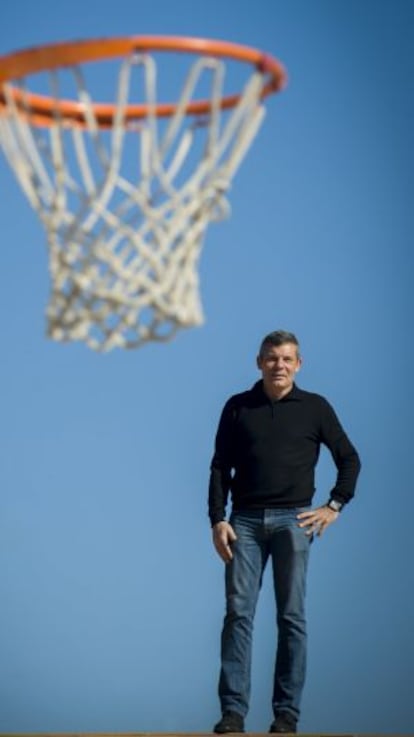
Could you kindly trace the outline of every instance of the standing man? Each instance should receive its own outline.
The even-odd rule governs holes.
[[[257,361],[262,377],[251,390],[232,396],[224,407],[217,432],[215,451],[212,461],[209,491],[209,512],[216,551],[225,563],[226,609],[221,640],[221,666],[219,689],[222,717],[213,730],[219,734],[244,731],[244,720],[249,708],[252,631],[255,609],[267,559],[271,557],[277,613],[278,638],[272,702],[274,719],[270,727],[270,733],[295,733],[300,712],[300,701],[305,679],[306,653],[305,590],[309,547],[314,534],[321,535],[338,517],[343,507],[353,497],[360,466],[358,455],[344,431],[332,407],[322,396],[299,389],[293,382],[301,364],[298,342],[294,334],[279,330],[263,338]],[[337,469],[336,482],[325,505],[310,509],[315,490],[314,474],[322,443],[329,449]],[[225,513],[229,490],[232,498],[231,517],[226,521]]]

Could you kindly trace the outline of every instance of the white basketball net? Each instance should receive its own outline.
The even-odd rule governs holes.
[[[43,128],[30,125],[31,112],[24,80],[13,84],[22,90],[23,102],[17,105],[11,85],[3,86],[7,107],[0,116],[0,141],[6,156],[31,204],[40,216],[48,235],[51,294],[47,312],[49,337],[61,341],[82,340],[93,349],[104,351],[117,347],[133,348],[149,340],[168,340],[179,328],[197,325],[204,321],[199,296],[198,261],[204,232],[209,221],[227,216],[229,208],[225,195],[233,176],[261,123],[264,113],[260,100],[265,78],[260,71],[253,70],[236,107],[226,113],[219,108],[223,95],[224,63],[216,58],[202,57],[194,62],[184,82],[176,111],[163,126],[155,114],[157,84],[155,59],[147,54],[132,54],[121,64],[117,85],[116,115],[110,132],[99,128],[82,69],[71,67],[79,100],[83,104],[86,128],[66,124],[59,111],[59,72],[50,71],[50,81],[56,106],[52,126]],[[126,107],[133,102],[132,69],[140,66],[144,77],[148,115],[132,124],[125,120]],[[211,112],[202,119],[184,114],[203,72],[207,69],[211,79]],[[203,136],[202,150],[194,161],[194,144]],[[131,136],[136,146],[131,175]]]

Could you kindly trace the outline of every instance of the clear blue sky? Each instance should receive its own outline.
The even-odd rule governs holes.
[[[212,549],[206,511],[208,470],[219,413],[226,398],[256,381],[255,355],[262,335],[278,327],[294,331],[300,339],[305,361],[297,384],[325,395],[334,405],[362,457],[363,469],[355,501],[312,551],[308,593],[309,665],[301,726],[303,732],[414,732],[414,676],[412,516],[412,343],[411,339],[413,258],[414,4],[408,0],[235,0],[73,1],[67,5],[50,0],[14,1],[1,8],[0,53],[48,42],[115,35],[180,34],[227,39],[264,49],[281,59],[289,70],[289,87],[268,103],[268,116],[231,189],[232,218],[208,229],[200,270],[206,325],[180,333],[170,345],[149,345],[135,352],[98,355],[81,345],[58,345],[44,338],[44,313],[48,292],[45,235],[2,156],[0,160],[2,243],[0,258],[2,333],[0,440],[0,732],[71,731],[209,731],[219,712],[216,694],[219,638],[223,609],[222,565]],[[266,731],[271,720],[270,699],[275,640],[273,592],[266,576],[257,616],[249,731]],[[324,502],[335,474],[328,455],[322,454],[315,503]]]

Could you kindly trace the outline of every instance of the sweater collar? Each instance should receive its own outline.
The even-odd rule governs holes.
[[[269,398],[264,390],[263,384],[263,380],[258,380],[252,388],[252,391],[258,394],[268,401],[272,402],[295,401],[300,401],[302,397],[301,396],[301,391],[294,382],[291,391],[279,400],[272,400]]]

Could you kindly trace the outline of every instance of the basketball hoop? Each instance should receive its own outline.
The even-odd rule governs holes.
[[[136,37],[49,45],[0,57],[0,144],[22,188],[47,230],[52,293],[47,310],[49,337],[59,341],[82,340],[93,349],[104,351],[117,347],[134,348],[149,340],[168,340],[181,328],[198,325],[204,320],[199,296],[198,261],[207,223],[229,214],[226,192],[264,117],[263,98],[285,86],[285,72],[277,60],[249,47],[217,41],[177,37]],[[158,53],[167,64],[170,53],[188,63],[180,80],[177,102],[158,102]],[[83,67],[116,60],[115,103],[93,102],[95,93]],[[226,89],[232,63],[245,71],[241,92]]]

